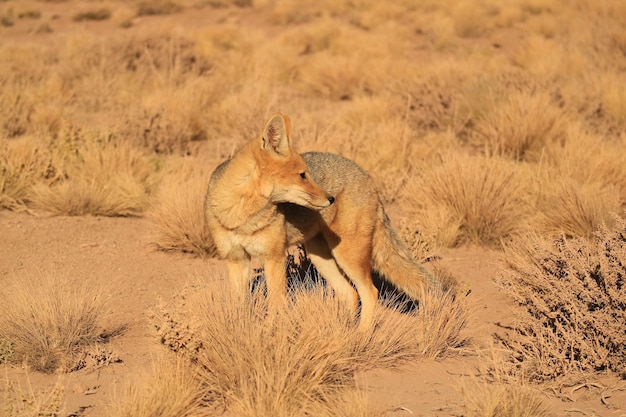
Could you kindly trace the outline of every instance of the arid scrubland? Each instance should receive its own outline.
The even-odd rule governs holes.
[[[0,0],[0,209],[79,216],[148,216],[153,220],[155,248],[209,258],[215,251],[204,223],[202,205],[210,172],[242,144],[258,135],[267,116],[278,110],[292,117],[294,145],[301,151],[315,150],[342,153],[368,170],[379,185],[384,203],[402,217],[402,233],[419,259],[436,258],[438,249],[471,244],[501,250],[510,261],[503,269],[501,283],[520,304],[520,323],[497,339],[511,354],[508,382],[528,377],[533,384],[568,375],[610,370],[624,376],[623,352],[624,281],[624,211],[626,207],[626,4],[621,0],[328,1],[292,0],[26,1]],[[166,321],[180,338],[181,317],[192,317],[197,329],[190,329],[182,357],[166,374],[170,380],[142,388],[132,387],[114,415],[189,415],[216,406],[243,415],[337,415],[330,406],[347,402],[365,403],[353,376],[366,365],[353,360],[368,352],[367,360],[384,368],[411,357],[436,356],[463,345],[463,296],[424,304],[407,316],[381,306],[381,321],[370,339],[360,339],[324,296],[297,293],[292,312],[284,317],[264,317],[257,302],[252,311],[227,300],[202,300],[203,292],[189,316],[173,317],[175,309],[162,311],[153,318],[162,338]],[[106,305],[75,302],[72,313],[52,306],[41,318],[29,314],[30,300],[15,298],[0,309],[0,361],[27,362],[34,370],[73,369],[102,330],[93,315]],[[255,350],[277,348],[295,370],[313,379],[310,392],[278,373],[260,374],[256,387],[244,386],[230,370],[257,365],[267,371],[277,365],[258,363]],[[47,346],[41,354],[22,352],[20,328],[54,326],[76,312],[90,329],[72,341],[62,341],[63,334],[38,334]],[[217,335],[233,336],[243,332],[271,344],[237,352],[232,364],[216,363],[217,348],[229,350],[241,340],[212,340]],[[482,404],[468,403],[468,415],[523,415],[511,404],[492,404],[496,414],[485,411],[492,396]],[[310,328],[300,315],[309,313],[325,309],[338,327]],[[499,397],[533,406],[533,397],[505,389]],[[389,336],[405,321],[427,334]],[[160,412],[154,399],[180,398],[180,407]],[[385,415],[374,405],[367,410],[344,410],[342,416]],[[275,389],[279,379],[286,390],[263,397],[265,384]],[[451,339],[428,342],[443,328],[449,329]],[[375,349],[397,349],[409,349],[399,357]],[[290,354],[311,347],[311,355],[297,359]],[[450,319],[429,324],[424,315]],[[248,326],[245,330],[219,328],[228,325]],[[52,339],[70,350],[48,346]],[[100,295],[78,293],[93,302]],[[319,330],[337,335],[307,334]],[[24,325],[26,316],[39,322]]]

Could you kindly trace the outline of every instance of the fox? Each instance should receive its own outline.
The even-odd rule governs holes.
[[[377,272],[411,298],[417,300],[428,286],[437,286],[437,282],[426,268],[414,259],[391,225],[373,178],[353,161],[338,154],[319,152],[298,153],[292,147],[290,117],[278,112],[267,120],[260,135],[246,144],[229,159],[220,164],[211,175],[205,201],[205,218],[220,259],[225,260],[231,289],[237,294],[247,294],[251,278],[250,267],[252,258],[258,259],[263,265],[269,305],[286,300],[287,277],[285,265],[288,247],[302,245],[311,262],[339,299],[347,303],[354,315],[359,317],[358,329],[365,330],[372,326],[379,293],[372,277],[372,270]]]

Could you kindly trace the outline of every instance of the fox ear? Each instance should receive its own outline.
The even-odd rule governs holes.
[[[289,116],[277,113],[269,119],[264,128],[262,136],[262,148],[265,150],[270,150],[279,155],[286,155],[291,151],[290,139],[291,129]]]

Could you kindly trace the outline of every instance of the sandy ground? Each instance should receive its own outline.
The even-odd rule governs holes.
[[[152,225],[149,220],[141,218],[42,217],[4,211],[0,215],[0,289],[16,275],[48,273],[103,284],[111,291],[111,321],[127,323],[127,330],[112,341],[112,348],[123,361],[96,369],[88,369],[61,376],[30,373],[28,379],[34,391],[54,385],[58,380],[65,388],[67,416],[108,416],[108,405],[122,397],[127,383],[150,372],[152,365],[165,350],[157,344],[157,338],[146,315],[160,300],[168,301],[192,279],[219,280],[225,277],[225,268],[219,261],[198,259],[158,252],[150,245]],[[423,361],[405,366],[399,371],[377,370],[360,376],[372,402],[383,402],[389,405],[390,415],[441,416],[466,416],[462,386],[472,386],[478,360],[475,354],[469,353],[439,361]],[[510,300],[497,287],[492,280],[498,274],[498,253],[477,248],[464,248],[442,252],[444,265],[471,288],[472,319],[467,332],[477,345],[487,345],[498,324],[512,321]],[[557,416],[626,416],[626,392],[616,379],[606,378],[602,382],[609,390],[572,389],[572,402],[546,395],[545,401],[551,405]],[[1,369],[5,382],[18,380],[27,387],[26,370],[7,366]]]

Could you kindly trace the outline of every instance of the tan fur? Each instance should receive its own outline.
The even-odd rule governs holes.
[[[427,280],[434,282],[431,275],[418,263],[412,259],[408,251],[391,227],[372,178],[353,162],[341,156],[328,153],[307,153],[300,155],[292,150],[290,140],[290,123],[287,116],[276,114],[266,124],[260,138],[252,141],[238,152],[232,159],[220,165],[212,175],[206,201],[206,218],[221,258],[227,261],[230,283],[236,291],[244,295],[249,278],[250,257],[258,257],[264,264],[269,296],[273,303],[284,297],[286,289],[285,254],[288,247],[295,244],[304,244],[310,259],[338,296],[348,302],[355,312],[360,298],[361,304],[360,328],[365,329],[371,326],[379,292],[372,282],[372,269],[376,270],[410,296],[416,298]]]

